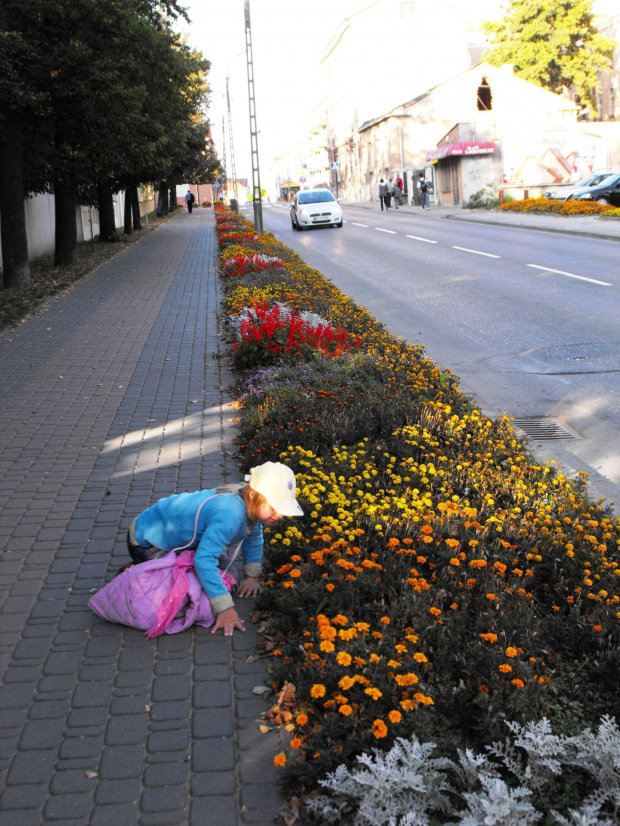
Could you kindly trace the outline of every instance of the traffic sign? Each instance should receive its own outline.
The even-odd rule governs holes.
[[[339,162],[337,162],[333,161],[332,163],[331,161],[330,168],[332,170],[337,170],[339,167]]]

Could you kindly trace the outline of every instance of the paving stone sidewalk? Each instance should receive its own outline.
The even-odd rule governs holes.
[[[282,749],[274,734],[260,735],[255,720],[270,705],[251,691],[267,679],[265,663],[245,661],[259,639],[252,627],[230,640],[201,628],[148,641],[142,632],[102,622],[87,607],[88,598],[127,560],[125,536],[131,518],[161,496],[241,479],[233,460],[229,383],[219,328],[219,295],[215,264],[216,246],[213,211],[199,208],[193,214],[179,213],[13,331],[0,335],[0,624],[0,821],[8,826],[154,826],[158,825],[227,826],[271,823],[281,804],[272,756]],[[239,599],[240,610],[247,618],[251,604]]]

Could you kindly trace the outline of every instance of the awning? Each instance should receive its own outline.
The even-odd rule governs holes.
[[[488,154],[493,154],[496,150],[496,144],[492,141],[469,141],[465,142],[459,142],[450,144],[427,153],[426,157],[426,161],[438,160],[452,156],[468,156]]]

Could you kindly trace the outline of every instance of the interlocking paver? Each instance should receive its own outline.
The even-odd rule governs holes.
[[[278,734],[260,735],[254,720],[270,704],[251,694],[252,687],[267,680],[265,662],[245,663],[258,638],[251,628],[231,641],[202,628],[149,640],[141,632],[101,622],[87,607],[88,598],[127,560],[125,534],[133,516],[164,495],[241,478],[231,458],[233,433],[225,388],[231,384],[221,351],[214,217],[209,210],[196,210],[193,215],[179,214],[76,285],[73,290],[0,338],[0,548],[0,709],[0,819],[14,826],[164,826],[213,823],[222,826],[270,822],[281,804],[271,758],[283,747]]]

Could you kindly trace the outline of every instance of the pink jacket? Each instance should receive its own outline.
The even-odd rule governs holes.
[[[208,627],[214,623],[214,617],[208,597],[204,592],[193,568],[194,551],[185,551],[177,555],[173,550],[165,556],[130,567],[108,583],[90,599],[88,605],[102,619],[147,631],[147,637],[178,633],[195,624]],[[219,572],[229,593],[236,583],[236,579],[226,572]]]

